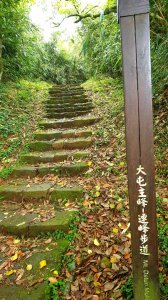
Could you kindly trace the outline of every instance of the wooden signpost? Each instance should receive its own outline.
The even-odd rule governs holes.
[[[119,0],[118,7],[119,20],[121,29],[123,58],[123,67],[125,98],[125,112],[126,134],[128,172],[128,178],[130,210],[131,233],[132,239],[133,278],[134,280],[134,300],[159,300],[158,258],[157,234],[156,225],[155,185],[154,183],[153,140],[152,102],[151,87],[150,41],[149,6],[149,0]]]

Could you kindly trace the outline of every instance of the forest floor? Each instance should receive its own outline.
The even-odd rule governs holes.
[[[61,272],[55,272],[54,276],[49,280],[50,295],[50,299],[58,300],[62,299],[83,300],[87,299],[98,300],[133,299],[132,289],[131,244],[131,236],[129,226],[129,212],[126,170],[126,154],[124,124],[124,103],[121,83],[119,81],[107,78],[102,78],[99,80],[91,79],[84,84],[87,93],[91,96],[96,107],[96,113],[102,117],[100,122],[93,128],[94,132],[93,136],[94,142],[89,160],[89,169],[84,176],[80,176],[72,178],[68,177],[61,177],[60,185],[73,184],[75,181],[87,191],[85,198],[78,202],[69,201],[64,203],[65,207],[78,209],[79,213],[76,219],[76,223],[72,225],[66,237],[71,243],[66,255],[63,256]],[[166,253],[166,249],[168,245],[167,234],[167,214],[168,204],[166,194],[166,122],[165,98],[160,102],[155,103],[154,117],[155,133],[156,179],[157,201],[157,216],[159,235],[159,266],[161,287],[163,299],[167,299],[168,287],[168,278],[166,272],[168,257]],[[12,236],[5,237],[0,235],[1,245],[1,250],[5,251],[8,247],[7,257],[10,258],[13,252],[18,249],[28,247],[28,248],[40,246],[41,244],[54,243],[58,239],[59,233],[25,241],[24,237],[20,240]],[[15,152],[12,152],[11,158],[7,153],[2,159],[3,167],[1,171],[2,179],[7,176],[12,164],[16,161],[18,145],[15,148]],[[31,140],[31,132],[35,129],[36,125],[42,114],[42,110],[39,97],[39,113],[32,125],[29,128],[28,140]],[[43,219],[52,212],[52,206],[48,206],[48,211],[44,210],[43,206],[38,208]],[[10,146],[5,144],[2,150],[7,152]],[[2,272],[5,265],[5,261],[0,266]],[[17,279],[21,280],[23,274],[19,274]],[[55,180],[55,177],[50,176],[50,181]],[[31,211],[32,207],[23,208]],[[3,277],[0,273],[0,280],[3,281]],[[31,107],[30,111],[34,111]],[[7,277],[11,275],[7,273]]]
[[[73,280],[69,295],[65,299],[89,299],[98,300],[133,299],[132,282],[131,248],[131,239],[129,219],[129,210],[127,181],[124,112],[123,88],[121,82],[111,79],[103,78],[98,81],[93,79],[89,80],[84,86],[92,97],[97,110],[97,114],[101,115],[102,119],[95,128],[94,135],[95,142],[90,160],[90,169],[87,173],[85,179],[81,178],[81,184],[89,191],[83,202],[78,205],[79,211],[85,219],[78,224],[78,232],[75,240],[72,244],[71,250],[67,254],[67,261],[74,261],[76,267],[73,273]],[[161,287],[163,299],[167,299],[168,287],[168,277],[167,270],[168,253],[166,254],[168,243],[167,228],[168,230],[167,218],[168,204],[167,193],[166,164],[167,160],[166,139],[166,112],[165,108],[166,98],[166,93],[160,106],[155,102],[154,119],[155,139],[157,210],[157,218],[159,234],[159,266]],[[61,278],[66,280],[70,277],[71,271],[71,265],[65,261],[64,274]]]

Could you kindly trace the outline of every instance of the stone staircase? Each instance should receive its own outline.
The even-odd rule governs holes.
[[[30,152],[21,156],[19,165],[15,167],[9,182],[0,187],[0,232],[3,234],[10,234],[18,236],[32,237],[36,237],[41,233],[55,232],[57,230],[68,231],[71,222],[75,214],[75,210],[71,210],[60,205],[60,200],[77,200],[82,198],[85,192],[78,184],[77,180],[75,185],[60,186],[60,181],[62,177],[76,177],[83,174],[89,169],[88,162],[90,153],[88,149],[92,144],[92,130],[88,128],[98,122],[99,118],[94,116],[92,101],[86,96],[83,88],[79,86],[53,86],[45,103],[45,118],[39,124],[39,130],[34,133],[34,139],[30,145]],[[57,254],[53,259],[53,263],[59,265],[58,253],[63,253],[66,249],[68,244],[65,240],[57,243],[55,250]],[[17,295],[17,299],[43,299],[44,291],[38,293],[38,297],[33,296],[36,291],[31,289],[26,292],[23,290],[24,298]],[[52,205],[54,208],[48,214],[44,221],[39,212],[40,205],[47,210],[47,206]],[[10,294],[9,287],[5,286],[0,291],[0,299],[10,299]],[[32,211],[25,213],[24,205],[28,205],[29,203],[33,203],[34,207]],[[37,261],[40,254],[40,249],[33,260]],[[13,300],[13,293],[16,286],[12,286],[11,291]],[[40,276],[46,277],[45,270]],[[51,253],[47,252],[49,258]],[[37,273],[33,276],[37,276],[38,272]],[[25,265],[27,263],[25,258]]]

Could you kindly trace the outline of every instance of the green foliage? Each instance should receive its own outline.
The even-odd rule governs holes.
[[[157,96],[163,91],[167,84],[168,80],[168,71],[167,73],[168,65],[168,29],[167,31],[168,25],[168,4],[167,0],[152,0],[150,1],[151,9],[150,17],[151,25],[151,43],[152,65],[152,72],[153,88],[153,92],[155,96]]]
[[[71,57],[64,51],[66,50],[59,49],[58,45],[57,47],[58,42],[58,38],[55,34],[53,38],[50,42],[44,44],[42,49],[41,50],[41,77],[45,80],[51,81],[57,83],[57,84],[78,83],[82,82],[86,79],[84,69],[76,58],[75,56]]]
[[[65,280],[58,280],[55,284],[49,283],[48,284],[46,291],[46,299],[49,300],[63,300],[64,298],[63,294],[65,293],[67,286],[67,284]]]
[[[85,73],[81,65],[75,56],[72,57],[58,47],[58,40],[57,36],[54,36],[51,42],[45,43],[42,38],[40,32],[37,27],[32,24],[29,18],[30,3],[34,1],[19,0],[15,1],[11,0],[12,1],[0,1],[0,16],[1,20],[0,27],[0,76],[3,69],[3,81],[12,80],[16,80],[19,78],[32,79],[37,78],[54,82],[61,84],[70,83],[77,83],[85,80]],[[2,59],[1,56],[1,48],[2,50]]]
[[[11,167],[19,153],[24,146],[32,137],[32,131],[37,125],[37,120],[41,117],[42,107],[42,100],[47,96],[47,89],[51,86],[43,82],[31,82],[22,80],[16,83],[8,82],[8,84],[0,84],[0,156],[1,166],[0,177],[3,178],[7,177],[12,171]]]
[[[100,14],[100,18],[92,19],[90,18],[83,21],[83,25],[80,31],[80,35],[83,41],[83,53],[85,58],[85,62],[89,75],[94,75],[106,74],[114,77],[121,76],[122,63],[121,62],[121,46],[119,26],[117,23],[117,18],[116,14],[112,13],[106,16],[104,14]],[[151,44],[152,66],[153,93],[156,97],[163,92],[167,84],[168,76],[167,77],[168,59],[168,37],[167,33],[168,23],[168,4],[167,0],[150,0],[151,12]],[[115,6],[115,1],[107,1],[107,7]]]
[[[119,25],[117,24],[116,15],[111,13],[110,17],[102,17],[101,19],[97,18],[91,22],[90,20],[85,21],[85,22],[80,33],[83,37],[83,53],[85,57],[87,68],[90,75],[107,74],[114,77],[121,75],[121,44],[120,40]]]
[[[20,76],[24,75],[26,70],[29,71],[29,78],[37,71],[37,67],[34,71],[34,66],[37,66],[37,56],[32,54],[36,53],[38,39],[37,32],[39,33],[35,27],[30,23],[28,16],[28,4],[32,1],[27,1],[19,0],[15,1],[9,0],[11,1],[0,1],[0,16],[1,20],[0,27],[0,40],[2,41],[3,49],[2,54],[3,52],[4,77],[5,81],[7,79],[13,80]]]
[[[122,295],[125,296],[126,300],[130,300],[134,299],[133,296],[133,278],[131,275],[127,281],[126,281],[125,285],[122,286],[121,291]]]

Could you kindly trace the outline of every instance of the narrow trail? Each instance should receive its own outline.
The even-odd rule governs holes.
[[[54,86],[50,91],[49,97],[45,103],[45,117],[39,124],[40,129],[34,133],[34,139],[30,145],[30,152],[22,155],[9,180],[0,187],[0,197],[1,201],[0,212],[1,252],[1,258],[0,268],[1,278],[0,299],[8,300],[11,299],[25,300],[30,299],[44,299],[44,294],[45,286],[44,279],[51,277],[54,270],[59,270],[61,266],[61,256],[66,250],[69,244],[68,240],[64,239],[60,239],[57,243],[53,242],[49,239],[41,240],[37,238],[39,234],[52,233],[58,230],[67,231],[77,211],[73,208],[66,207],[65,202],[69,200],[74,200],[81,199],[86,191],[77,183],[64,184],[63,178],[81,175],[89,169],[88,161],[90,153],[89,149],[93,143],[91,126],[98,122],[99,118],[94,115],[92,101],[86,96],[83,88],[79,86]],[[7,236],[8,244],[3,246],[3,241]],[[18,238],[13,238],[14,234]]]

